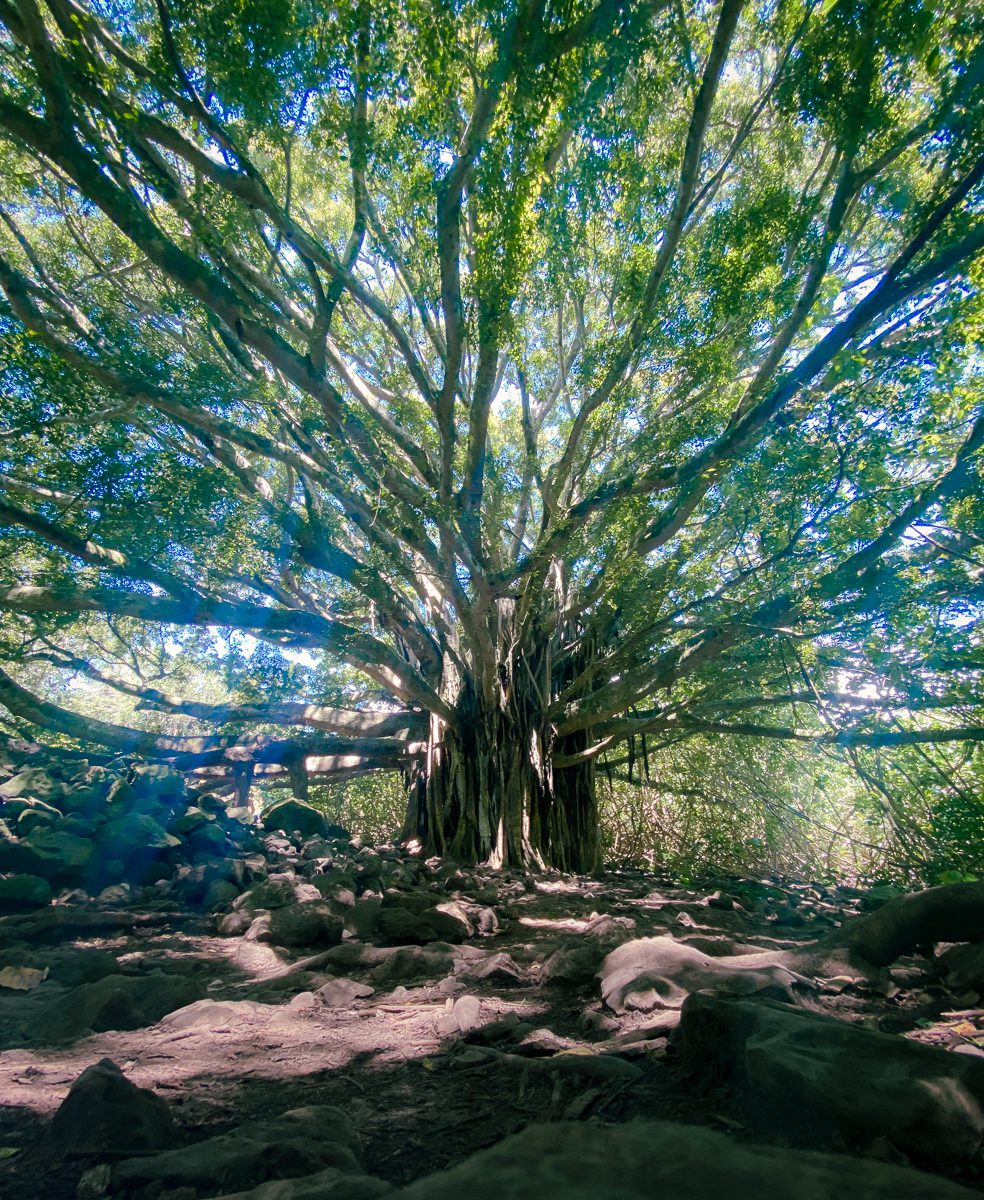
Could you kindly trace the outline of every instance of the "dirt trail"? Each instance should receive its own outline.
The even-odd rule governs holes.
[[[396,852],[337,848],[328,872],[343,886],[355,881],[349,911],[375,897],[423,922],[422,901],[471,905],[472,936],[417,945],[406,932],[395,952],[378,930],[331,946],[278,947],[249,935],[217,936],[218,916],[164,898],[115,906],[81,901],[74,911],[147,917],[147,924],[85,936],[63,927],[26,946],[17,940],[18,921],[0,921],[4,963],[51,970],[49,978],[31,990],[0,989],[0,1152],[7,1200],[68,1200],[98,1156],[62,1158],[34,1147],[74,1080],[90,1064],[109,1057],[136,1084],[165,1098],[185,1142],[193,1143],[296,1108],[328,1104],[344,1110],[356,1128],[367,1174],[399,1186],[456,1163],[532,1123],[566,1119],[620,1122],[642,1116],[712,1125],[742,1139],[746,1126],[745,1100],[732,1089],[699,1079],[677,1062],[669,1037],[680,1017],[680,1007],[645,1000],[618,1013],[602,1003],[596,975],[610,950],[633,941],[667,936],[710,957],[807,947],[859,913],[859,893],[790,882],[719,879],[682,889],[640,873],[610,873],[593,879],[492,875],[434,862],[424,866]],[[933,960],[913,956],[872,978],[833,977],[795,986],[797,1004],[866,1027],[972,1054],[984,1040],[984,1017],[979,994],[950,991]],[[159,994],[162,980],[182,979],[211,1003],[180,1008],[139,1028],[108,1029],[55,1044],[39,1033],[74,993],[58,977],[72,977],[71,965],[104,961],[109,954],[121,976]],[[266,846],[267,872],[304,886],[304,850],[272,837]],[[194,1200],[190,1193],[153,1188],[139,1194]],[[354,896],[366,867],[379,886]],[[337,979],[361,983],[369,995],[348,995]],[[487,913],[484,937],[473,927],[477,913]],[[951,1172],[971,1182],[966,1163]]]

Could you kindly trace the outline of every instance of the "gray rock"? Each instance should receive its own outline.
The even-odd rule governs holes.
[[[328,981],[315,992],[316,997],[324,1004],[329,1007],[349,1007],[355,999],[368,997],[374,994],[374,990],[371,986],[345,978],[336,978]]]
[[[482,1005],[477,997],[465,995],[453,1002],[449,1000],[445,1012],[439,1015],[436,1021],[436,1028],[439,1034],[452,1035],[459,1033],[466,1033],[475,1029],[481,1024],[480,1010]]]
[[[393,1192],[393,1186],[383,1180],[364,1175],[351,1175],[337,1169],[331,1168],[303,1178],[271,1181],[249,1191],[219,1198],[219,1200],[376,1200]]]
[[[177,770],[164,764],[148,763],[141,763],[132,768],[132,788],[137,794],[158,797],[178,797],[183,795],[185,790],[184,776]]]
[[[382,901],[378,898],[362,898],[357,900],[345,915],[344,920],[344,929],[359,938],[368,938],[373,936],[378,932]]]
[[[394,951],[371,970],[371,977],[374,985],[378,987],[412,983],[428,979],[437,979],[448,973],[454,962],[454,955],[451,946],[439,942],[429,946],[404,946]]]
[[[240,896],[235,903],[236,909],[245,908],[251,910],[271,910],[296,903],[295,880],[283,876],[273,876],[258,883]]]
[[[323,837],[317,836],[306,841],[301,851],[302,858],[330,863],[335,852],[335,847],[334,843],[326,841]]]
[[[137,1029],[156,1023],[165,1014],[202,998],[205,990],[199,983],[184,977],[155,973],[147,976],[133,977],[109,975],[95,982],[83,984],[53,1001],[40,1015],[36,1030],[43,1041],[60,1042],[82,1037],[92,1032]]]
[[[499,952],[488,956],[469,966],[466,974],[469,979],[486,982],[496,986],[518,986],[525,983],[526,979],[523,971],[507,953]]]
[[[205,825],[215,821],[215,816],[206,812],[197,806],[190,806],[186,811],[168,824],[171,832],[177,835],[186,836]]]
[[[196,829],[186,837],[189,845],[197,853],[217,854],[225,851],[228,845],[226,832],[217,822],[213,822]]]
[[[6,820],[0,819],[0,872],[7,872],[33,874],[38,872],[42,865],[42,859],[30,850],[15,834]]]
[[[17,832],[19,836],[24,836],[30,833],[33,829],[42,828],[49,828],[63,819],[62,813],[58,809],[39,801],[30,801],[17,818]]]
[[[327,968],[328,970],[345,972],[362,969],[368,969],[379,965],[401,952],[399,948],[369,946],[353,941],[347,941],[302,961],[304,968],[309,970]]]
[[[541,982],[558,986],[580,987],[593,982],[605,957],[605,947],[592,942],[559,948],[547,957],[541,966],[540,977]]]
[[[312,884],[307,882],[299,881],[295,884],[294,891],[296,903],[304,903],[312,901],[320,901],[324,899],[320,891]]]
[[[640,1121],[614,1128],[582,1123],[535,1124],[450,1170],[423,1179],[393,1194],[393,1200],[566,1200],[707,1200],[711,1197],[768,1197],[772,1200],[827,1200],[848,1195],[869,1200],[970,1200],[980,1194],[914,1170],[844,1156],[742,1144],[710,1129],[665,1122]]]
[[[267,928],[257,939],[274,945],[293,947],[320,945],[335,945],[341,941],[343,928],[342,920],[322,901],[312,901],[276,908],[270,913]]]
[[[47,906],[52,900],[52,889],[47,880],[34,875],[15,875],[0,879],[0,914],[5,914],[29,911]]]
[[[54,779],[42,768],[25,768],[0,785],[0,798],[5,800],[28,796],[47,801],[58,801],[65,793],[65,785]]]
[[[441,940],[436,924],[423,913],[414,912],[411,908],[385,903],[378,915],[377,930],[380,939],[389,945],[422,945]]]
[[[314,1107],[290,1111],[271,1121],[245,1124],[235,1132],[148,1158],[129,1159],[113,1167],[110,1190],[127,1194],[152,1185],[165,1189],[194,1188],[204,1197],[254,1188],[262,1182],[308,1176],[331,1167],[347,1175],[360,1175],[361,1167],[354,1152],[355,1140],[344,1114],[336,1108]]]
[[[953,946],[940,957],[939,964],[945,973],[947,986],[958,992],[973,990],[984,995],[984,941],[973,943],[964,943]]]
[[[218,933],[223,936],[237,936],[245,934],[253,923],[253,915],[251,911],[244,909],[229,912],[221,918],[218,927]]]
[[[436,929],[440,940],[451,943],[460,943],[475,935],[475,928],[470,919],[464,905],[450,900],[425,911],[425,917]]]
[[[104,851],[112,856],[117,856],[125,859],[136,853],[173,848],[181,845],[181,840],[168,832],[161,824],[150,816],[139,812],[131,812],[123,816],[107,822],[100,833],[100,841]]]
[[[297,833],[305,838],[318,836],[323,837],[331,836],[330,831],[332,826],[322,812],[312,806],[296,799],[287,799],[274,804],[263,813],[261,821],[263,829],[269,831],[281,831],[287,834]]]
[[[498,917],[494,909],[481,904],[467,904],[463,905],[480,938],[494,936],[499,932],[500,926]]]
[[[210,911],[231,904],[239,895],[239,890],[235,884],[228,880],[216,879],[209,884],[202,899],[203,906]]]
[[[323,874],[312,877],[312,883],[317,889],[323,898],[342,908],[349,909],[354,908],[358,902],[354,891],[350,883],[344,877],[340,878],[334,874]]]
[[[212,1029],[270,1017],[277,1011],[275,1006],[267,1005],[254,1001],[219,1001],[206,998],[170,1012],[161,1018],[161,1024],[174,1031],[182,1031],[196,1029]]]
[[[53,959],[51,966],[51,977],[68,988],[72,988],[88,983],[93,983],[108,976],[119,974],[119,967],[115,956],[108,951],[95,949],[61,951]]]
[[[713,1071],[730,1073],[736,1085],[746,1091],[751,1111],[768,1128],[785,1127],[795,1136],[801,1124],[813,1143],[838,1139],[861,1148],[884,1137],[919,1166],[969,1164],[984,1146],[984,1062],[768,1000],[739,1001],[702,994],[688,998],[673,1043],[680,1061],[693,1071],[711,1063]]]
[[[68,792],[59,803],[64,812],[91,818],[100,813],[106,806],[106,798],[108,789],[105,783],[94,783],[88,786],[74,788]]]
[[[39,828],[34,831],[22,842],[37,859],[37,873],[53,880],[66,881],[77,880],[85,875],[93,862],[97,849],[92,841],[60,830]]]
[[[139,1088],[125,1077],[120,1069],[109,1059],[103,1059],[83,1071],[56,1112],[42,1142],[46,1154],[132,1154],[161,1151],[176,1145],[178,1138],[168,1107],[162,1099],[148,1089]]]

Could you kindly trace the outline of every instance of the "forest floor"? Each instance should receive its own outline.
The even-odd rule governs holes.
[[[6,1200],[60,1200],[100,1194],[100,1182],[78,1184],[85,1171],[112,1154],[61,1153],[45,1132],[70,1087],[86,1067],[108,1057],[135,1083],[165,1099],[183,1145],[256,1127],[288,1110],[325,1105],[339,1109],[356,1131],[365,1172],[398,1187],[448,1167],[532,1124],[561,1120],[622,1122],[645,1117],[711,1126],[739,1140],[764,1135],[747,1117],[747,1096],[716,1071],[679,1058],[670,1037],[680,1018],[681,995],[643,996],[613,1008],[603,1004],[596,975],[607,952],[631,940],[667,936],[711,956],[804,948],[858,914],[863,893],[784,880],[715,879],[682,888],[639,872],[612,872],[593,877],[499,875],[411,864],[392,851],[381,857],[401,878],[379,892],[413,912],[413,897],[466,902],[485,932],[452,944],[401,937],[402,951],[378,950],[393,938],[355,936],[330,949],[276,947],[246,931],[219,937],[216,917],[192,905],[119,894],[66,906],[64,921],[27,932],[22,918],[0,920],[4,964],[52,972],[38,987],[0,989],[0,1191]],[[914,956],[866,979],[844,976],[805,980],[798,1003],[851,1024],[975,1057],[984,1056],[984,1001],[972,991],[954,992],[932,957]],[[112,1011],[99,1017],[103,1032],[72,1031],[81,994],[64,984],[102,974],[77,967],[116,962],[101,969],[144,983],[151,994],[179,977],[205,999],[137,1028],[114,1029]],[[802,1134],[810,1113],[799,1112],[785,1126],[772,1117],[765,1136],[776,1145],[811,1145],[908,1163],[905,1149],[883,1138],[852,1146],[837,1131]],[[217,1193],[206,1185],[176,1187],[164,1177],[125,1193],[185,1200]],[[275,877],[301,879],[302,860],[283,839],[274,839],[267,866]],[[983,1178],[967,1162],[937,1165],[942,1172],[978,1188]],[[334,864],[345,884],[356,859]],[[141,1023],[128,1012],[119,1024]]]

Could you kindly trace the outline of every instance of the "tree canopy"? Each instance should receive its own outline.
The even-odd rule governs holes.
[[[16,719],[90,743],[160,756],[220,780],[339,778],[399,768],[411,784],[406,833],[462,857],[588,868],[597,860],[595,770],[622,773],[642,748],[710,735],[868,748],[980,741],[984,527],[981,290],[984,267],[984,12],[975,0],[733,0],[685,5],[661,0],[422,0],[309,4],[304,0],[0,0],[0,218],[2,382],[0,701]],[[197,735],[163,736],[83,714],[32,691],[32,663],[99,679],[150,708],[206,722]],[[115,669],[106,645],[169,643],[193,662],[214,660],[216,630],[237,661],[225,699],[171,693],[165,680]]]

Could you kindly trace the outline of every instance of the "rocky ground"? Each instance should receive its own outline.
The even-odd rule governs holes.
[[[253,1200],[372,1200],[376,1197],[694,1198],[717,1195],[951,1197],[979,1195],[984,1183],[984,928],[972,907],[957,915],[953,944],[936,941],[883,962],[851,930],[884,931],[907,902],[886,889],[865,892],[786,880],[714,879],[686,889],[641,873],[613,872],[591,879],[469,869],[388,847],[360,846],[303,803],[284,801],[257,828],[219,797],[195,795],[166,767],[44,758],[30,745],[12,742],[0,754],[0,1105],[0,1193],[4,1198],[185,1200],[232,1195]]]

